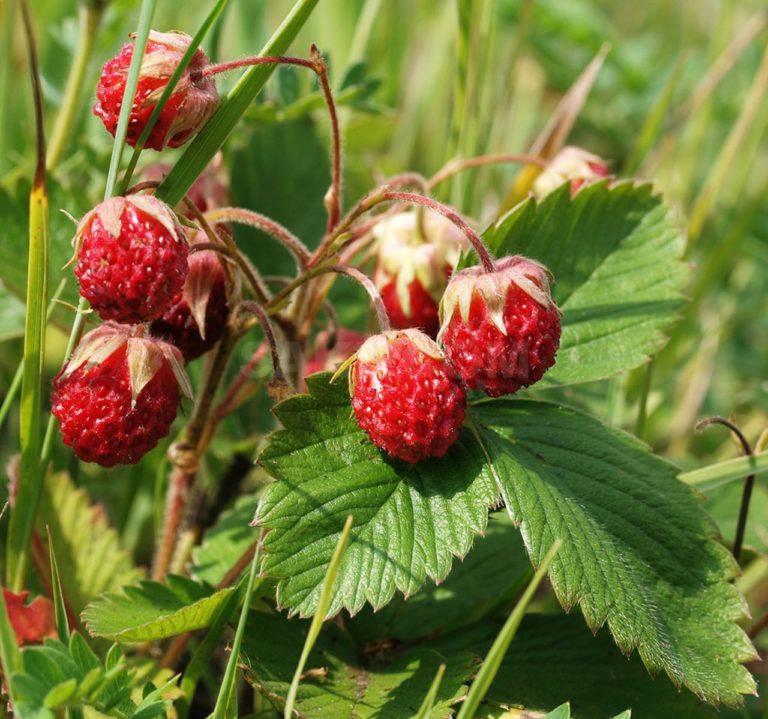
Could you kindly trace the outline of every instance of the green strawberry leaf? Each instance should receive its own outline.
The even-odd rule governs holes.
[[[408,599],[399,594],[385,607],[376,612],[367,606],[347,624],[348,629],[358,642],[365,644],[373,641],[391,639],[402,641],[412,641],[422,637],[445,633],[478,621],[501,607],[508,606],[525,587],[532,575],[531,567],[519,532],[505,512],[496,512],[490,516],[486,534],[478,538],[469,554],[460,562],[455,562],[449,576],[439,584],[430,582]]]
[[[386,605],[397,591],[412,595],[429,577],[438,582],[447,576],[454,556],[466,555],[476,534],[485,531],[488,509],[499,496],[485,465],[483,455],[470,433],[465,432],[444,458],[411,465],[384,457],[352,419],[346,379],[330,384],[327,372],[307,379],[311,396],[299,395],[280,403],[274,411],[286,429],[274,433],[259,462],[278,480],[267,488],[256,511],[259,523],[271,530],[265,538],[263,571],[279,579],[277,595],[279,602],[304,616],[314,611],[325,572],[347,515],[352,514],[355,519],[328,611],[331,616],[344,607],[355,614],[367,602],[376,608]]]
[[[119,593],[108,593],[99,598],[84,610],[83,618],[89,631],[92,635],[122,642],[138,642],[162,639],[209,626],[215,618],[217,611],[235,588],[229,588],[214,592],[209,588],[185,577],[170,575],[166,584],[148,581],[141,582],[137,585],[124,587]]]
[[[444,654],[428,646],[417,646],[400,651],[382,651],[369,653],[365,663],[361,662],[356,648],[338,627],[330,625],[323,629],[307,661],[305,674],[299,686],[295,714],[300,719],[307,717],[330,717],[364,719],[379,717],[407,717],[415,715],[429,689],[440,664],[446,664],[446,671],[439,688],[435,704],[429,716],[433,719],[447,719],[453,715],[451,707],[465,695],[466,687],[476,668],[476,657],[470,652],[462,650]],[[309,622],[287,619],[282,615],[250,612],[240,656],[246,679],[261,692],[281,711],[306,637]]]
[[[64,595],[73,612],[79,614],[87,604],[105,592],[112,591],[137,580],[141,575],[141,571],[135,568],[129,555],[121,546],[117,532],[108,525],[104,511],[93,505],[85,490],[77,487],[66,473],[54,473],[46,477],[37,517],[37,531],[44,537],[49,530],[54,546]],[[42,562],[48,563],[48,554],[46,550]]]
[[[330,557],[347,515],[353,514],[354,526],[333,595],[329,615],[345,608],[355,614],[366,602],[379,609],[392,599],[396,590],[410,596],[429,578],[442,582],[451,568],[452,558],[467,553],[475,535],[485,531],[488,511],[501,497],[536,566],[557,537],[564,543],[549,573],[557,598],[568,609],[578,604],[594,631],[606,623],[618,646],[627,654],[636,649],[651,673],[663,671],[711,703],[739,704],[741,694],[754,692],[754,682],[742,663],[754,657],[754,648],[736,622],[745,615],[744,601],[730,582],[737,568],[690,488],[678,481],[676,468],[653,455],[637,439],[605,427],[587,415],[548,403],[514,400],[481,401],[469,409],[471,425],[445,458],[410,465],[384,457],[353,421],[345,381],[330,385],[327,373],[309,378],[310,395],[295,396],[275,408],[284,428],[273,435],[259,461],[277,480],[265,490],[256,517],[267,529],[263,571],[278,580],[278,602],[301,615],[313,613]]]
[[[666,671],[675,684],[684,685],[710,703],[739,704],[742,694],[755,692],[754,680],[741,663],[754,658],[754,649],[736,621],[745,616],[744,600],[729,581],[738,569],[728,551],[717,541],[716,530],[689,487],[678,481],[676,468],[648,452],[643,444],[626,434],[606,428],[596,420],[577,411],[547,403],[513,400],[482,401],[472,408],[473,420],[511,518],[518,524],[531,559],[536,566],[556,538],[564,542],[548,573],[555,593],[566,610],[578,604],[593,631],[606,623],[617,645],[627,654],[636,649],[650,672]]]
[[[542,262],[554,274],[553,295],[563,313],[561,344],[555,365],[544,377],[542,385],[564,385],[598,380],[639,366],[662,348],[666,341],[663,331],[676,320],[682,300],[681,291],[688,271],[682,260],[684,241],[673,220],[672,212],[653,191],[650,185],[621,182],[609,187],[605,181],[583,188],[571,199],[568,184],[538,203],[533,199],[523,202],[486,231],[484,238],[496,256],[522,254]]]
[[[521,707],[520,718],[564,711],[561,705],[569,705],[571,719],[618,719],[630,708],[632,716],[656,719],[716,719],[719,711],[705,705],[691,692],[677,689],[665,676],[650,677],[637,654],[627,659],[613,643],[605,631],[593,636],[579,617],[530,614],[523,620],[503,661],[478,715],[488,719],[501,719],[508,716],[507,707]],[[483,657],[502,625],[499,620],[487,620],[429,644],[437,651],[446,654],[469,651]]]

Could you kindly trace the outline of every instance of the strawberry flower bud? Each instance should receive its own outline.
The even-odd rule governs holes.
[[[579,147],[569,146],[562,149],[551,161],[535,180],[532,188],[534,196],[541,199],[551,193],[567,181],[571,183],[571,196],[575,195],[581,188],[608,176],[608,168],[606,162],[601,158]]]

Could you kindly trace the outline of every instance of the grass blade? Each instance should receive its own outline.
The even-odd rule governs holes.
[[[556,540],[550,548],[541,563],[533,578],[502,628],[490,649],[471,687],[467,698],[462,706],[457,719],[472,719],[491,685],[499,669],[506,652],[539,585],[544,578],[550,565],[561,545],[560,540]]]
[[[342,558],[347,546],[354,518],[350,515],[346,521],[328,566],[321,590],[321,594],[310,627],[286,700],[284,715],[285,719],[291,719],[301,677],[307,660],[321,629],[331,598],[333,588]]]
[[[49,550],[49,559],[51,574],[51,586],[53,597],[57,632],[59,640],[64,643],[68,643],[69,635],[69,626],[60,579],[59,571],[54,549],[53,541],[49,527],[47,531]]]
[[[243,637],[251,604],[257,570],[260,559],[260,551],[264,533],[263,529],[260,534],[257,546],[252,560],[239,621],[234,640],[231,647],[231,651],[213,713],[211,715],[211,719],[224,719],[228,714],[228,709],[234,688],[239,656],[239,652]]]
[[[446,668],[445,664],[440,665],[426,696],[418,712],[415,716],[415,719],[427,719],[434,706],[439,688]]]
[[[768,472],[768,452],[756,455],[740,457],[710,465],[706,467],[682,473],[677,477],[683,482],[704,491],[741,479],[749,475],[756,475]]]
[[[217,152],[253,100],[265,84],[275,69],[275,65],[256,65],[247,70],[221,103],[213,116],[187,148],[157,190],[156,196],[172,206],[178,205],[191,185]],[[298,0],[290,12],[261,51],[261,55],[279,55],[285,52],[302,27],[317,4],[319,0]]]
[[[149,136],[160,114],[186,68],[203,40],[224,9],[229,0],[218,0],[192,39],[190,44],[180,60],[179,64],[166,85],[137,142],[122,181],[118,194],[124,194],[130,184],[132,176],[140,155]]]
[[[768,45],[762,57],[762,61],[741,111],[722,149],[708,175],[707,182],[700,192],[690,214],[688,252],[700,234],[703,227],[720,194],[724,191],[733,191],[735,185],[740,185],[752,166],[752,162],[757,153],[739,153],[753,138],[758,141],[768,123],[768,115],[765,111],[768,103]],[[734,178],[737,171],[739,176]]]
[[[138,84],[140,69],[157,0],[143,0],[140,11],[137,31],[134,40],[133,52],[122,101],[108,173],[104,196],[106,200],[114,194],[119,167],[127,135],[129,121],[134,98]]]
[[[23,371],[23,358],[18,366],[10,384],[6,395],[0,407],[0,429],[4,424],[6,419],[20,389]],[[51,315],[57,301],[60,297],[66,284],[66,278],[62,278],[48,305],[46,317],[46,322],[50,320]]]
[[[29,543],[42,485],[42,478],[40,470],[41,420],[40,410],[47,309],[47,296],[49,211],[45,163],[45,146],[42,93],[34,34],[28,4],[25,0],[21,4],[23,22],[28,45],[35,111],[37,156],[35,174],[29,201],[29,236],[25,331],[21,390],[20,429],[21,459],[20,478],[15,505],[10,519],[6,569],[9,585],[16,592],[24,588],[29,561]]]

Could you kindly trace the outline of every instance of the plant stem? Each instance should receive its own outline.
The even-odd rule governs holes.
[[[464,159],[458,159],[451,161],[429,179],[426,188],[431,189],[457,174],[466,170],[490,164],[512,163],[517,164],[531,164],[543,167],[546,165],[546,161],[536,155],[518,154],[487,154]]]
[[[199,459],[211,434],[207,431],[208,419],[215,395],[232,351],[239,336],[228,324],[217,346],[212,360],[206,368],[200,392],[190,421],[182,432],[179,440],[172,445],[169,451],[169,458],[173,466],[166,498],[166,509],[160,541],[153,563],[152,577],[157,581],[161,581],[167,571],[174,549],[189,492],[196,478]]]
[[[240,303],[236,311],[243,311],[254,315],[257,319],[261,327],[270,349],[272,359],[274,380],[284,383],[288,382],[282,368],[279,351],[275,335],[267,314],[263,307],[255,302],[245,301]]]
[[[204,213],[204,219],[212,225],[229,222],[248,225],[262,231],[282,243],[296,258],[299,270],[305,269],[311,257],[311,253],[300,239],[279,223],[264,215],[254,211],[243,208],[230,207],[217,209]]]
[[[53,171],[58,165],[67,148],[70,135],[80,107],[82,91],[86,76],[91,52],[103,14],[104,7],[103,3],[84,2],[79,9],[79,24],[78,31],[79,43],[75,52],[67,81],[61,106],[57,115],[52,133],[47,160],[47,167],[49,172]]]
[[[224,397],[219,403],[212,414],[212,420],[217,423],[225,416],[234,409],[236,399],[238,394],[243,386],[248,380],[251,373],[259,363],[263,360],[270,348],[267,342],[263,341],[254,352],[247,362],[241,369],[237,377],[233,382]]]
[[[303,58],[284,56],[251,56],[234,60],[209,65],[199,73],[199,77],[203,78],[227,72],[236,69],[261,65],[281,65],[298,66],[313,70],[316,69],[313,61]]]
[[[466,223],[453,208],[431,198],[413,193],[384,191],[381,196],[381,201],[397,201],[421,205],[442,215],[454,224],[465,235],[472,245],[486,271],[493,272],[495,268],[493,260],[488,250],[480,238]]]
[[[755,479],[755,475],[751,474],[745,479],[732,552],[734,559],[738,562],[741,554],[750,502]],[[755,453],[739,427],[728,419],[717,416],[700,420],[696,426],[696,430],[700,430],[712,425],[717,424],[727,427],[740,443],[743,455],[749,457],[753,457]],[[764,441],[762,436],[759,441]],[[768,435],[764,435],[767,439]]]

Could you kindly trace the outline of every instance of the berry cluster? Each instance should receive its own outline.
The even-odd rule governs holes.
[[[457,438],[465,413],[467,389],[480,390],[493,397],[513,393],[540,380],[544,373],[554,364],[561,331],[559,310],[551,297],[547,270],[535,261],[519,256],[502,258],[491,271],[476,266],[456,273],[443,286],[442,297],[432,323],[432,294],[425,289],[440,287],[440,277],[450,273],[455,266],[446,261],[445,239],[434,241],[413,238],[413,226],[397,215],[378,231],[379,261],[375,277],[393,325],[401,331],[385,332],[368,339],[357,353],[350,376],[352,406],[359,425],[367,432],[375,444],[392,456],[413,463],[428,457],[442,457]],[[449,239],[451,251],[459,244]],[[438,344],[427,336],[435,332]],[[385,233],[394,229],[394,237]]]
[[[191,394],[183,365],[210,350],[220,337],[228,319],[228,283],[220,259],[213,251],[190,252],[199,237],[189,238],[175,211],[153,196],[134,194],[105,200],[82,218],[75,233],[75,269],[82,295],[105,324],[85,335],[54,382],[52,413],[58,418],[64,442],[83,460],[107,466],[135,463],[169,432],[182,394]],[[147,148],[177,147],[191,137],[211,115],[219,101],[213,79],[203,76],[209,59],[198,49],[148,137]],[[191,41],[181,33],[151,33],[148,41],[129,124],[127,143],[135,145],[166,85]],[[93,110],[114,135],[133,47],[130,42],[104,66],[97,90],[98,101]],[[190,192],[190,199],[201,212],[225,204],[226,192],[215,170],[204,172]],[[160,164],[145,169],[145,178],[159,181],[169,168]]]

